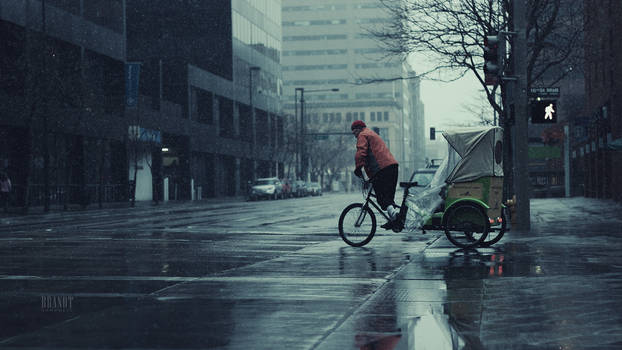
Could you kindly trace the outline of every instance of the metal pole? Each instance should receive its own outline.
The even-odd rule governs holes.
[[[305,138],[305,122],[304,101],[305,103],[304,96],[304,88],[301,88],[300,91],[301,95],[300,96],[300,105],[301,123],[300,127],[301,137],[301,179],[307,178],[307,166]]]
[[[253,166],[252,167],[252,174],[253,180],[257,178],[257,150],[256,152],[257,144],[256,119],[255,110],[253,104],[253,71],[257,70],[257,71],[261,68],[256,66],[250,66],[249,69],[249,101],[251,113],[252,135],[252,142],[251,146],[252,148],[251,153]]]
[[[295,153],[294,151],[295,159],[295,165],[296,177],[299,178],[301,170],[300,171],[299,154],[300,150],[299,137],[298,113],[298,99],[297,97],[298,89],[295,89]]]
[[[515,38],[513,50],[515,69],[515,73],[518,77],[515,93],[515,117],[516,125],[515,129],[516,135],[514,139],[515,145],[515,188],[517,200],[516,207],[517,220],[516,221],[518,231],[530,231],[530,183],[528,167],[528,143],[527,82],[525,61],[527,63],[527,54],[525,10],[525,1],[513,1],[514,31],[518,33]]]
[[[44,212],[48,212],[50,208],[50,194],[49,163],[48,130],[48,113],[47,88],[49,88],[49,80],[50,82],[49,72],[47,72],[47,54],[48,56],[47,48],[46,25],[46,5],[45,0],[41,0],[42,22],[42,34],[44,50],[42,64],[42,71],[47,75],[46,90],[43,106],[43,153],[44,169],[43,173],[44,189]]]

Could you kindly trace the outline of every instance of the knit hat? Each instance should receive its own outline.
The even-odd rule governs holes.
[[[362,128],[366,127],[366,124],[361,120],[357,120],[352,123],[351,128],[352,130],[356,128]]]

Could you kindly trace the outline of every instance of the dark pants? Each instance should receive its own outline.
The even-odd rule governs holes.
[[[3,210],[6,211],[8,210],[9,200],[9,192],[4,192],[0,191],[0,205]]]
[[[398,164],[394,164],[381,169],[373,178],[372,184],[377,197],[378,203],[383,210],[386,210],[389,205],[395,204],[394,199],[398,177]]]

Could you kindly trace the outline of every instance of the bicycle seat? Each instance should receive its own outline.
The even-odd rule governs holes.
[[[414,187],[418,185],[418,182],[400,182],[400,187],[407,188]]]

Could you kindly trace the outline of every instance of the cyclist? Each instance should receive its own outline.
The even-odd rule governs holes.
[[[361,120],[357,120],[352,123],[351,128],[353,135],[357,138],[355,161],[355,167],[354,174],[359,177],[363,178],[362,169],[364,168],[367,175],[371,180],[380,207],[388,213],[391,220],[380,227],[387,229],[391,229],[399,212],[399,207],[395,204],[394,199],[398,176],[398,163],[390,152],[382,138],[375,132],[367,128],[365,123]]]

